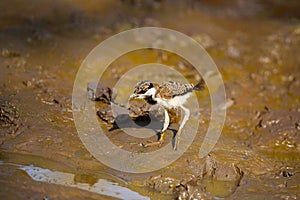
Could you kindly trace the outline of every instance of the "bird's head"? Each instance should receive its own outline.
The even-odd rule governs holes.
[[[129,97],[132,98],[136,98],[145,99],[151,96],[153,96],[155,91],[153,83],[148,80],[142,80],[144,81],[139,81],[136,85],[133,94]]]

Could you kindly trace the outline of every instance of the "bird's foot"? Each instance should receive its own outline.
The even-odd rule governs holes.
[[[145,144],[142,144],[143,147],[148,147],[156,145],[160,146],[159,147],[163,144],[164,140],[164,133],[166,132],[162,131],[159,135],[159,137],[158,141],[154,142],[150,141],[146,141],[149,143]]]
[[[155,142],[151,141],[147,141],[147,144],[142,144],[143,147],[149,147],[157,145],[160,147],[164,141],[164,137],[163,136],[165,135],[161,134],[159,140]]]
[[[158,145],[160,147],[163,143],[163,139],[159,139],[159,140],[155,142],[151,141],[146,141],[149,142],[145,144],[143,143],[142,142],[142,146],[146,148],[152,146]]]

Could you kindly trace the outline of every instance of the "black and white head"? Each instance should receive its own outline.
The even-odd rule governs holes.
[[[139,81],[136,85],[133,94],[129,97],[132,98],[139,98],[148,99],[150,97],[154,96],[156,90],[155,89],[153,83],[148,80],[142,80],[144,81]]]
[[[141,80],[143,81],[139,81],[136,85],[134,90],[134,94],[144,94],[150,89],[154,87],[153,84],[154,83],[152,83],[148,80]]]

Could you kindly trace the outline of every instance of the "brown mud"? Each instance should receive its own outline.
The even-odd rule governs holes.
[[[0,78],[0,199],[106,199],[125,198],[132,195],[137,199],[214,199],[218,198],[231,199],[300,199],[300,27],[299,14],[300,4],[296,1],[285,2],[277,1],[189,1],[184,3],[180,1],[91,1],[87,2],[79,0],[73,1],[11,1],[5,0],[0,2],[0,65],[1,69]],[[116,171],[100,163],[86,150],[77,133],[72,114],[72,89],[76,74],[83,60],[94,47],[107,38],[124,30],[145,26],[158,26],[181,31],[201,43],[216,63],[224,81],[228,100],[228,107],[226,120],[222,134],[210,155],[203,159],[198,158],[198,152],[210,120],[210,100],[208,89],[196,94],[198,98],[201,116],[197,135],[190,148],[176,161],[166,168],[146,174],[132,174]],[[200,77],[193,67],[177,56],[169,53],[155,50],[141,50],[124,55],[114,62],[101,78],[103,85],[112,87],[121,76],[134,66],[144,63],[157,62],[169,65],[183,74],[188,81],[195,83]],[[100,124],[114,143],[122,148],[136,152],[152,151],[160,147],[154,146],[147,149],[138,144],[151,140],[157,140],[155,136],[149,138],[136,140],[132,137],[127,137],[123,131],[99,119]],[[172,140],[173,130],[177,130],[179,119],[173,119],[165,137],[165,144]],[[129,96],[133,88],[125,88],[117,93],[116,101],[124,105],[121,100]],[[100,110],[105,108],[104,103],[96,103]]]

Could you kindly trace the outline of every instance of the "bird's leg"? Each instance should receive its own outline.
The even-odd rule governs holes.
[[[142,146],[147,147],[155,145],[160,145],[162,144],[164,140],[164,136],[165,132],[167,129],[169,125],[170,121],[169,115],[166,109],[164,109],[164,115],[165,113],[163,128],[161,131],[161,133],[160,133],[158,141],[149,143]]]
[[[164,109],[164,115],[165,113],[164,121],[163,130],[162,128],[160,136],[159,141],[162,143],[164,139],[165,130],[166,131],[169,125],[170,121],[169,115],[166,109]]]
[[[180,136],[182,132],[182,130],[185,124],[188,120],[190,115],[190,111],[189,109],[184,107],[185,106],[180,106],[184,112],[184,116],[182,121],[177,132],[175,136],[175,139],[173,149],[176,150],[177,150],[178,145]]]

